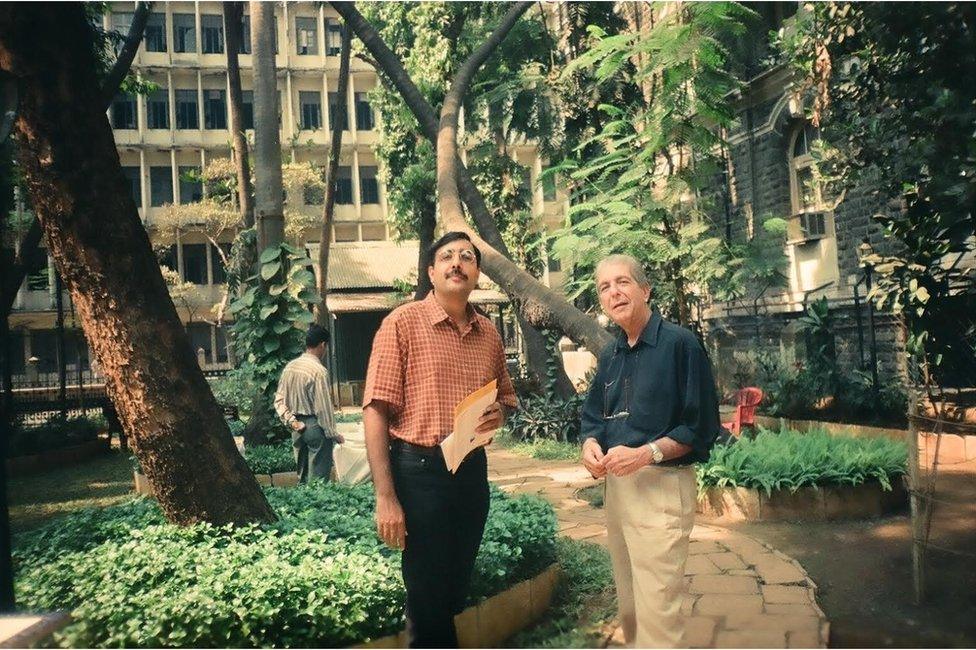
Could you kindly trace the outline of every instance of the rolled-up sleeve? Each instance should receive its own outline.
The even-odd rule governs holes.
[[[373,345],[368,365],[363,400],[364,409],[374,400],[384,401],[400,409],[404,404],[404,385],[406,370],[406,351],[402,346],[396,320],[387,317],[382,323],[374,338]]]
[[[710,363],[698,340],[684,340],[678,379],[682,404],[679,424],[669,431],[665,435],[675,441],[692,447],[692,454],[696,462],[706,462],[719,431],[720,423],[717,394]]]
[[[500,337],[498,337],[494,355],[494,367],[497,384],[497,401],[512,409],[518,408],[518,403],[514,387],[507,369],[504,350]]]
[[[581,439],[594,438],[598,441],[604,451],[607,451],[606,426],[606,421],[603,416],[604,399],[603,390],[605,382],[605,353],[599,357],[596,371],[591,381],[581,412]]]

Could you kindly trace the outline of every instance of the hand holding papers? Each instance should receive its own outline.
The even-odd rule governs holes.
[[[497,381],[493,380],[488,384],[470,394],[455,407],[453,432],[440,445],[442,449],[446,465],[451,472],[455,473],[462,462],[471,451],[478,447],[488,444],[494,435],[495,431],[476,433],[479,421],[485,409],[495,402],[497,397]]]

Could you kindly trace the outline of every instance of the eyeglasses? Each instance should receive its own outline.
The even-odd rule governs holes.
[[[629,408],[632,392],[632,372],[623,378],[626,365],[626,355],[621,360],[621,365],[616,379],[605,383],[604,389],[603,416],[603,420],[614,420],[626,418],[630,416]],[[610,400],[610,394],[611,388],[618,382],[622,382],[622,393],[621,397],[618,401],[616,412],[612,414],[608,414],[608,407]],[[636,369],[643,348],[639,348],[633,362],[633,368]],[[611,369],[614,361],[618,355],[618,351],[615,351],[609,365]]]
[[[438,262],[444,263],[448,263],[452,261],[456,255],[463,263],[475,263],[477,258],[474,252],[469,249],[463,249],[459,251],[455,251],[452,249],[448,249],[437,254],[436,258]]]

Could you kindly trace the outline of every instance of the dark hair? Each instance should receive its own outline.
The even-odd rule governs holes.
[[[311,324],[307,330],[305,340],[306,348],[313,348],[324,342],[328,345],[330,341],[330,335],[328,329],[316,324]]]
[[[435,256],[438,250],[449,243],[459,240],[465,240],[471,243],[475,255],[478,268],[480,268],[481,262],[481,253],[477,246],[472,241],[470,237],[467,233],[460,231],[451,231],[446,233],[432,244],[427,250],[427,266],[434,266]]]

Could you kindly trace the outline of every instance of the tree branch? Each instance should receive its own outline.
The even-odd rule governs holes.
[[[111,103],[129,70],[140,45],[149,16],[151,4],[150,2],[138,2],[135,13],[123,46],[111,70],[103,83],[102,96],[106,109]]]
[[[544,285],[514,264],[482,196],[465,168],[458,160],[458,172],[459,190],[482,236],[472,233],[483,254],[483,263],[486,273],[500,285],[530,324],[543,325],[557,324],[570,338],[596,352],[602,350],[613,338],[591,318],[574,307],[561,295]],[[375,59],[377,68],[398,91],[416,118],[425,136],[436,143],[438,128],[436,114],[413,83],[398,58],[383,41],[379,34],[351,3],[336,3],[334,7],[361,40]],[[471,232],[465,223],[462,229]]]

